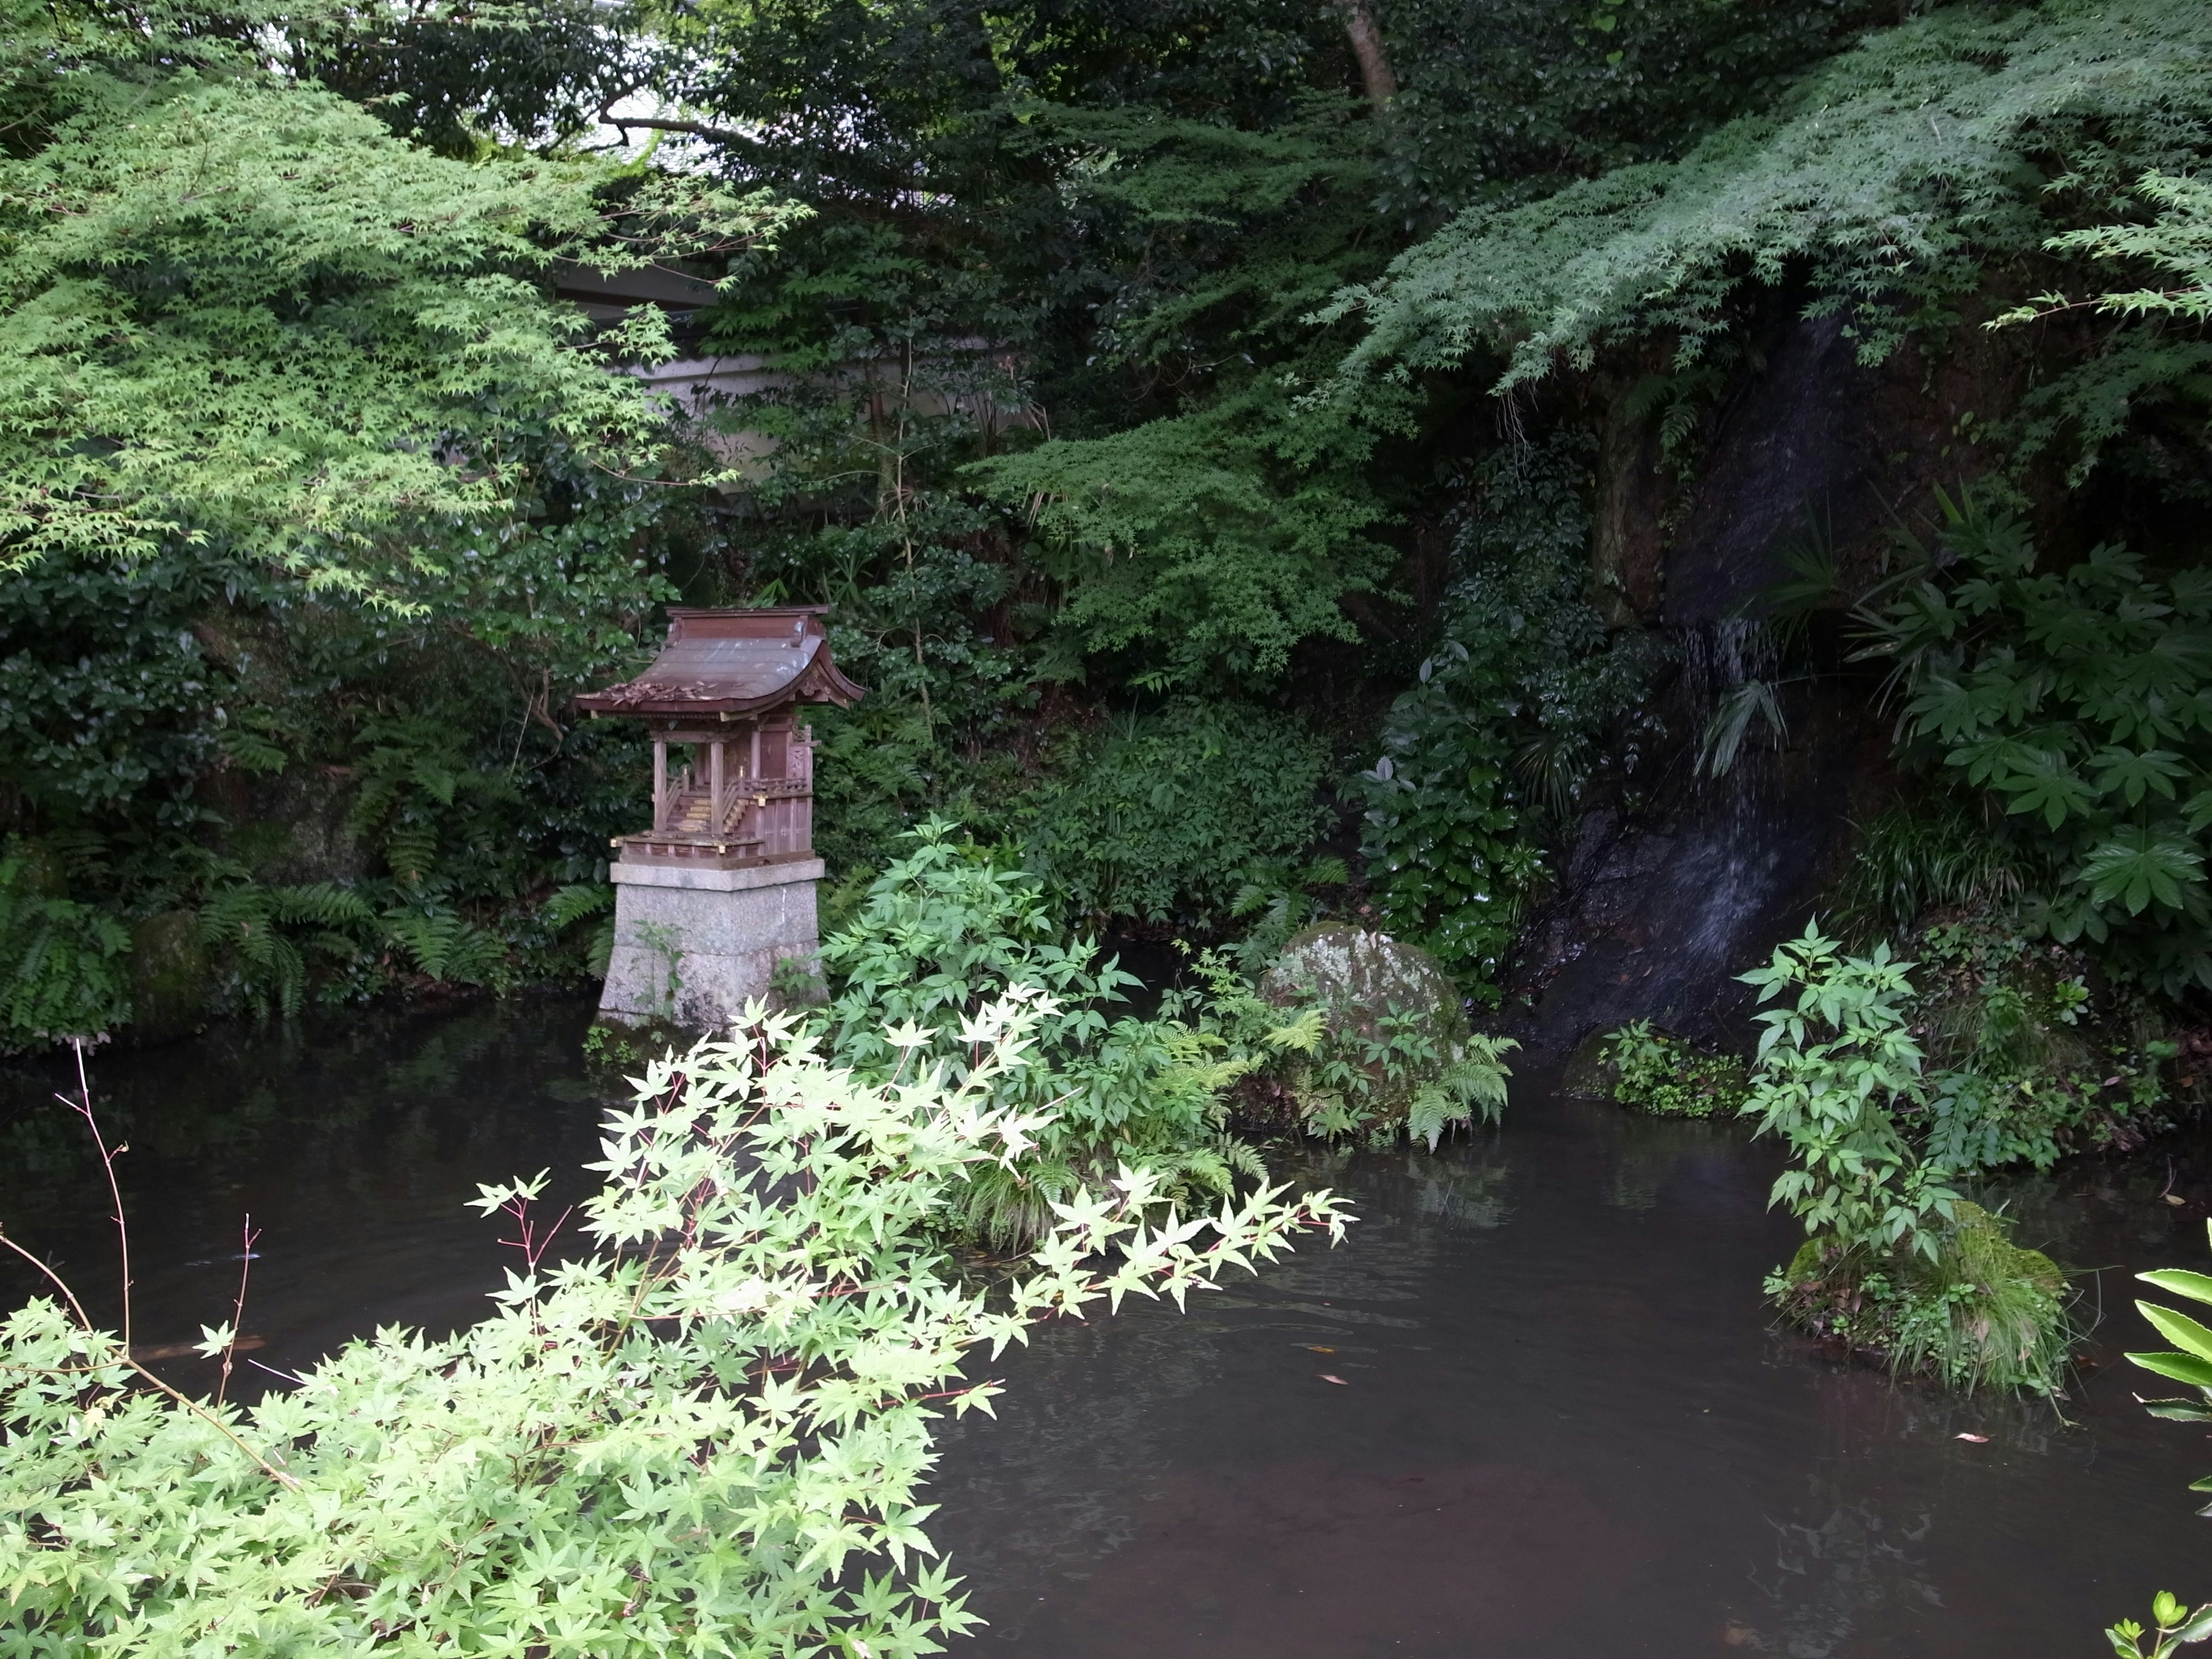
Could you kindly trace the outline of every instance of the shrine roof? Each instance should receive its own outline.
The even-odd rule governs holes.
[[[577,697],[575,705],[592,713],[640,716],[763,713],[787,703],[809,702],[848,707],[865,693],[834,665],[823,619],[825,606],[733,610],[672,608],[667,641],[653,664],[634,680]]]

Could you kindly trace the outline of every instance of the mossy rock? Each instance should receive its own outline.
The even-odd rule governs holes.
[[[2019,1285],[2057,1299],[2065,1296],[2069,1284],[2066,1273],[2045,1253],[2013,1243],[2008,1220],[1971,1202],[1961,1201],[1954,1206],[1950,1226],[1946,1230],[1939,1254],[1940,1273],[1943,1281],[1990,1286]]]
[[[1557,1088],[1561,1094],[1577,1098],[1613,1100],[1619,1080],[1619,1071],[1604,1052],[1608,1033],[1596,1030],[1583,1040],[1570,1054],[1561,1067]]]
[[[1285,1007],[1311,1000],[1318,1003],[1331,1035],[1376,1035],[1385,1017],[1416,1019],[1440,1052],[1451,1053],[1464,1046],[1470,1030],[1459,990],[1433,956],[1424,950],[1381,933],[1340,923],[1325,923],[1308,927],[1293,936],[1261,980],[1261,995]]]
[[[176,909],[144,918],[131,925],[130,960],[132,1010],[129,1036],[135,1043],[153,1044],[174,1041],[195,1034],[204,1025],[213,988],[210,964],[196,912]]]

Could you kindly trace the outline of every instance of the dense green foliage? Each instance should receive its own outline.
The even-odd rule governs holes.
[[[1313,1034],[1237,993],[1230,974],[1207,994],[1176,998],[1157,1018],[1139,1018],[1120,1006],[1138,982],[1088,939],[1067,940],[1037,880],[933,818],[908,836],[904,852],[874,880],[850,926],[824,940],[820,957],[832,993],[825,1013],[827,1052],[865,1078],[888,1079],[907,1066],[930,1066],[958,1080],[981,1054],[971,1029],[981,1011],[1006,1000],[1044,1000],[1029,1032],[1024,1067],[999,1074],[991,1097],[1006,1109],[1052,1114],[1031,1154],[971,1181],[958,1201],[965,1224],[997,1243],[1024,1239],[1051,1225],[1052,1206],[1085,1191],[1108,1192],[1126,1164],[1145,1164],[1177,1195],[1195,1200],[1227,1195],[1237,1176],[1263,1173],[1254,1152],[1226,1133],[1224,1091],[1238,1079],[1284,1051],[1311,1044]]]
[[[1953,506],[1943,549],[1944,580],[1930,559],[1871,620],[1872,650],[1893,661],[1904,704],[1899,732],[1905,757],[1939,763],[1948,775],[1995,794],[2003,804],[1987,832],[2009,852],[2032,924],[2063,943],[2087,936],[2113,963],[2164,991],[2212,984],[2199,833],[2212,817],[2212,577],[2193,568],[2160,580],[2127,549],[2105,544],[2063,570],[2040,570],[2029,529],[2012,514]]]
[[[1703,1053],[1677,1036],[1654,1028],[1649,1021],[1638,1019],[1606,1036],[1600,1047],[1601,1057],[1613,1073],[1613,1097],[1622,1103],[1658,1115],[1698,1118],[1734,1115],[1742,1108],[1747,1090],[1746,1067],[1734,1056]]]
[[[114,917],[47,890],[54,884],[35,861],[12,852],[0,858],[0,1053],[12,1052],[68,1037],[104,1036],[126,1022],[131,1013],[130,984],[123,961],[130,943],[127,931]]]
[[[1067,0],[1001,15],[949,0],[588,8],[562,2],[528,16],[434,4],[393,11],[24,11],[9,47],[0,397],[18,416],[0,453],[0,823],[65,872],[53,898],[127,921],[190,910],[215,954],[210,1007],[286,1007],[434,979],[496,987],[589,970],[604,932],[603,851],[639,811],[635,738],[568,717],[571,694],[634,669],[667,603],[823,602],[864,703],[820,715],[820,832],[842,918],[930,812],[957,815],[1100,929],[1140,924],[1245,942],[1249,972],[1314,908],[1316,837],[1340,792],[1367,813],[1358,894],[1489,996],[1582,811],[1673,742],[1647,703],[1667,654],[1592,562],[1596,493],[1654,422],[1670,479],[1695,478],[1702,417],[1761,362],[1747,321],[1768,301],[1844,314],[1870,362],[1910,335],[1937,350],[1988,318],[2012,387],[1972,414],[2020,461],[2055,446],[2177,499],[2200,485],[2205,25],[2181,0],[1939,5],[1903,21],[1862,3],[1395,5],[1361,46],[1340,9]],[[2173,991],[2193,970],[2160,955],[2186,852],[2117,781],[2127,822],[2081,822],[2084,939]],[[556,297],[556,284],[650,264],[701,279],[696,310],[592,315]],[[722,365],[694,404],[660,404],[622,370],[683,356]],[[2155,542],[2159,584],[2189,556]]]
[[[417,975],[495,985],[575,969],[581,952],[538,918],[556,887],[592,880],[630,793],[631,747],[563,721],[566,696],[631,663],[647,615],[679,592],[665,574],[701,463],[636,380],[609,370],[672,349],[657,313],[604,328],[549,291],[566,261],[619,270],[681,253],[728,256],[789,220],[788,207],[577,155],[435,157],[402,140],[367,109],[274,66],[267,50],[290,25],[330,46],[343,19],[161,12],[126,23],[90,9],[22,9],[8,37],[0,394],[11,413],[1,452],[0,808],[61,878],[52,900],[134,916],[195,908],[217,958],[206,1005],[298,1006],[312,978],[326,995],[362,994]]]
[[[1547,834],[1567,822],[1601,755],[1609,722],[1634,704],[1642,668],[1633,644],[1612,641],[1589,593],[1588,459],[1582,446],[1564,441],[1533,453],[1497,455],[1478,470],[1457,515],[1453,546],[1455,577],[1441,608],[1442,646],[1420,665],[1417,684],[1395,702],[1382,734],[1383,753],[1360,781],[1368,802],[1365,844],[1374,889],[1394,922],[1427,942],[1449,966],[1487,980],[1508,950],[1525,902],[1545,884]]]
[[[1206,1218],[1163,1214],[1152,1175],[1125,1168],[1115,1190],[1065,1206],[1009,1285],[984,1290],[956,1279],[929,1231],[973,1172],[1017,1159],[1048,1118],[993,1102],[1049,1006],[1030,998],[983,1008],[969,1024],[975,1054],[958,1082],[930,1067],[871,1085],[830,1064],[782,1018],[655,1063],[605,1131],[605,1190],[586,1206],[585,1253],[556,1261],[528,1213],[543,1179],[484,1189],[477,1208],[521,1220],[526,1254],[483,1323],[439,1340],[396,1328],[349,1346],[250,1408],[178,1395],[130,1361],[125,1342],[88,1325],[71,1298],[33,1300],[0,1325],[0,1492],[13,1523],[0,1536],[0,1583],[10,1607],[0,1650],[30,1656],[115,1648],[148,1656],[381,1646],[401,1651],[920,1655],[975,1623],[927,1540],[916,1490],[932,1465],[932,1419],[988,1405],[997,1384],[957,1376],[964,1358],[1024,1340],[1033,1323],[1133,1294],[1184,1297],[1224,1270],[1273,1257],[1304,1228],[1340,1232],[1345,1218],[1328,1196],[1263,1188]],[[228,1355],[237,1330],[207,1329],[204,1352]],[[904,1025],[883,1033],[895,1048],[927,1042]]]
[[[1793,87],[1772,112],[1748,115],[1711,135],[1680,160],[1622,168],[1523,207],[1472,209],[1395,265],[1388,281],[1344,301],[1372,316],[1373,328],[1350,361],[1355,372],[1455,364],[1480,348],[1507,356],[1506,386],[1542,376],[1559,362],[1586,367],[1607,345],[1643,337],[1671,342],[1676,364],[1688,365],[1735,325],[1730,301],[1749,286],[1809,285],[1816,307],[1849,315],[1868,362],[1880,362],[1906,328],[1946,326],[1988,278],[1987,256],[2028,256],[2075,215],[2106,216],[2129,209],[2125,191],[2145,172],[2191,169],[2212,143],[2203,93],[2212,22],[2191,0],[2054,0],[2039,6],[1947,6],[1874,35]]]
[[[1024,840],[1032,863],[1085,914],[1160,921],[1221,915],[1233,908],[1240,889],[1260,872],[1309,848],[1322,817],[1316,795],[1328,759],[1322,745],[1294,718],[1232,704],[1180,701],[1152,716],[1133,716],[1082,742],[1063,782],[1044,795]]]

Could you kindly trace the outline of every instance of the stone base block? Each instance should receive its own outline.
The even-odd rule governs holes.
[[[811,959],[819,947],[815,888],[825,869],[822,860],[811,859],[731,870],[613,863],[609,872],[617,890],[615,940],[600,1003],[601,1016],[620,1020],[660,1019],[703,1030],[723,1027],[735,1020],[749,1000],[766,998],[775,964],[785,958]]]

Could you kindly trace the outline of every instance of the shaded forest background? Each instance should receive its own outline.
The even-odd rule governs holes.
[[[831,924],[933,813],[1040,876],[1073,927],[1216,939],[1334,908],[1421,939],[1483,1000],[1532,995],[1577,956],[1623,842],[1741,807],[1759,765],[1838,830],[1762,902],[1840,877],[1873,927],[1996,897],[2144,994],[2185,1004],[2212,982],[2200,836],[2212,819],[2212,592],[2201,573],[2212,370],[2212,21],[2187,0],[1923,6],[1790,0],[1043,1],[697,0],[693,4],[9,9],[0,173],[0,939],[13,965],[0,1041],[126,1025],[159,1036],[225,1010],[585,975],[605,926],[606,843],[642,810],[641,746],[568,703],[648,658],[665,605],[828,604],[838,661],[871,696],[817,720]],[[757,368],[738,392],[669,402],[628,369],[716,358]],[[578,304],[641,273],[705,285],[684,307]]]

